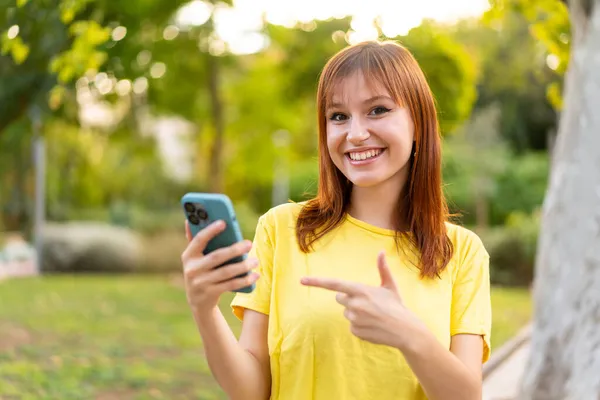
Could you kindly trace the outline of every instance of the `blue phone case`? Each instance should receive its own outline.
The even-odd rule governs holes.
[[[206,255],[215,250],[226,247],[243,240],[240,228],[236,218],[232,202],[227,195],[222,194],[204,193],[186,193],[181,200],[181,205],[189,223],[191,233],[193,237],[205,227],[217,220],[223,220],[226,224],[225,230],[209,241],[203,253]],[[219,267],[230,264],[240,262],[246,259],[246,254],[229,260],[219,266]],[[250,293],[255,289],[255,283],[251,285],[234,291],[237,292]],[[191,210],[190,204],[193,205],[194,211]],[[238,276],[246,276],[247,273]]]

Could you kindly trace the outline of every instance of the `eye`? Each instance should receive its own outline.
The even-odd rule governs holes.
[[[391,110],[387,108],[382,106],[377,106],[371,110],[370,115],[380,115],[386,113],[390,111]]]
[[[343,121],[347,119],[346,115],[345,115],[341,113],[333,113],[330,117],[329,119],[333,121],[339,122]]]

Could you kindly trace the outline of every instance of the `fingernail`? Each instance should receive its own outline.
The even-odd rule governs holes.
[[[225,224],[223,220],[218,220],[216,221],[215,222],[215,226],[218,228],[223,228]]]
[[[306,277],[302,277],[304,278],[301,278],[300,282],[302,283],[300,284],[305,284],[309,281],[308,280]]]
[[[258,259],[254,258],[251,258],[250,261],[249,260],[251,266],[254,267],[258,266],[259,263]]]

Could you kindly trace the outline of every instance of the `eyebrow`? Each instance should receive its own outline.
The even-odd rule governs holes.
[[[394,101],[389,96],[383,95],[378,95],[370,98],[364,101],[363,104],[370,104],[380,100],[385,100]],[[341,107],[344,104],[337,102],[333,103],[331,103],[328,107],[328,109]]]

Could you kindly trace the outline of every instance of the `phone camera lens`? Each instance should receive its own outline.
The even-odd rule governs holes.
[[[189,213],[191,213],[195,211],[195,208],[193,204],[188,202],[187,201],[184,205],[184,209]]]
[[[208,215],[206,211],[203,209],[201,208],[197,210],[197,216],[201,219],[199,220],[204,220],[208,219]]]
[[[200,223],[200,220],[196,215],[192,214],[189,216],[189,220],[192,224],[197,225]]]

